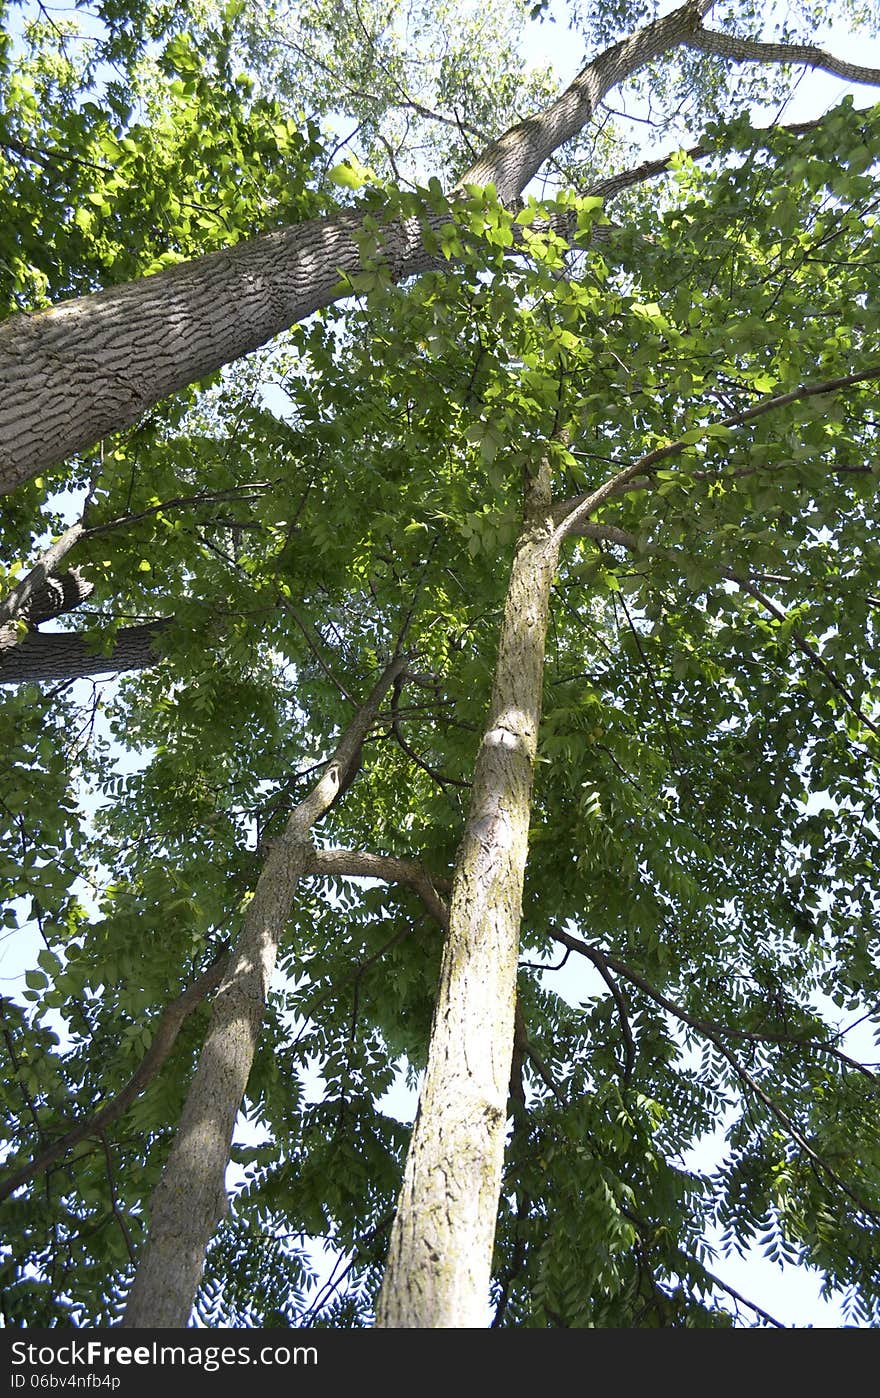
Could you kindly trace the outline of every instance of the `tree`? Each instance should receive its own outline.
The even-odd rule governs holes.
[[[11,1143],[5,1186],[15,1244],[7,1319],[116,1318],[138,1261],[127,1324],[186,1324],[209,1246],[200,1314],[243,1323],[303,1322],[309,1235],[351,1252],[350,1288],[319,1323],[361,1325],[373,1314],[385,1326],[482,1324],[490,1291],[497,1325],[729,1324],[705,1236],[713,1221],[734,1248],[761,1234],[772,1254],[823,1268],[862,1318],[876,1317],[878,1170],[871,1070],[841,1046],[826,1005],[875,1014],[876,553],[871,528],[877,349],[873,154],[880,115],[847,103],[808,125],[754,127],[742,104],[779,95],[763,71],[799,61],[866,83],[880,78],[788,35],[768,44],[745,12],[710,30],[708,0],[657,17],[596,13],[593,57],[566,91],[511,125],[515,91],[478,111],[479,82],[455,54],[439,70],[440,113],[404,83],[394,30],[369,29],[362,63],[348,41],[360,10],[309,11],[298,38],[328,50],[363,128],[360,154],[332,167],[311,124],[283,115],[301,69],[241,5],[177,20],[144,52],[138,13],[105,40],[129,78],[100,105],[73,99],[92,74],[34,30],[33,56],[5,135],[13,188],[67,160],[95,186],[76,196],[107,220],[72,222],[41,184],[20,217],[52,225],[62,259],[22,265],[0,342],[7,535],[21,555],[61,519],[58,484],[85,491],[85,509],[6,596],[4,679],[19,682],[50,635],[33,631],[46,585],[105,610],[82,644],[107,666],[137,630],[144,667],[109,709],[114,734],[142,756],[140,770],[116,776],[93,711],[71,744],[75,705],[69,690],[16,689],[5,808],[21,852],[4,864],[11,899],[29,896],[47,944],[27,982],[33,1013],[10,1005]],[[689,101],[700,143],[637,164],[618,139],[584,146],[606,96],[637,79],[657,103]],[[445,159],[485,134],[463,177],[407,182],[389,127],[398,106],[452,135]],[[590,963],[606,992],[573,1007],[546,980],[552,942]],[[427,1067],[405,1167],[405,1131],[380,1105],[398,1064]],[[688,1166],[684,1152],[723,1122],[728,1144],[717,1170]],[[225,122],[215,165],[195,160],[193,130],[206,117]],[[759,85],[720,105],[731,62],[760,67]],[[107,800],[90,822],[75,808],[77,766]],[[249,1172],[219,1233],[228,1153]],[[286,329],[286,341],[196,390],[190,386]],[[231,1144],[242,1094],[264,1142]],[[156,271],[155,208],[165,209],[172,265]],[[234,74],[243,51],[264,62],[266,92]],[[385,883],[326,895],[322,880],[368,875]],[[550,160],[560,181],[538,200],[526,186]],[[258,391],[267,372],[284,386],[283,416]],[[63,1010],[71,1045],[62,1052],[45,1015]],[[86,293],[34,316],[27,298]],[[88,869],[103,891],[95,911],[76,882]],[[303,1093],[307,1061],[324,1079],[317,1100]],[[134,121],[133,95],[163,120]],[[268,993],[276,953],[286,979]]]

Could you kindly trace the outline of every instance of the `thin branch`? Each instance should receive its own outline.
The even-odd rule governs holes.
[[[216,492],[205,492],[189,496],[181,496],[168,499],[139,511],[125,514],[103,523],[83,529],[81,538],[88,539],[98,537],[122,527],[126,527],[160,513],[171,510],[204,503],[246,501],[258,497],[273,486],[274,482],[255,482],[237,487],[232,487]],[[231,521],[239,528],[238,521]]]
[[[47,1169],[85,1138],[103,1135],[107,1128],[120,1117],[146,1088],[166,1061],[186,1020],[192,1012],[220,982],[228,964],[230,953],[226,951],[163,1011],[157,1022],[149,1048],[135,1071],[120,1092],[101,1108],[85,1117],[62,1137],[32,1160],[0,1179],[0,1201]]]
[[[538,1075],[554,1096],[560,1106],[566,1106],[566,1100],[564,1095],[556,1083],[538,1052],[527,1042],[525,1046],[525,1053]]]
[[[792,1046],[824,1053],[836,1059],[846,1067],[860,1073],[872,1081],[877,1081],[877,1075],[864,1065],[827,1042],[785,1033],[746,1030],[693,1016],[681,1006],[667,998],[633,968],[612,955],[608,954],[554,927],[550,934],[554,940],[586,956],[597,966],[602,962],[636,986],[670,1013],[706,1036],[715,1035],[727,1035],[749,1042]]]
[[[767,1094],[761,1085],[722,1041],[721,1034],[733,1035],[748,1041],[792,1044],[821,1051],[846,1062],[848,1066],[856,1068],[873,1081],[877,1075],[827,1044],[783,1035],[778,1036],[734,1029],[692,1016],[689,1012],[666,997],[629,966],[572,936],[557,929],[551,929],[550,936],[580,952],[598,968],[603,964],[637,985],[647,995],[671,1014],[710,1040],[741,1080],[780,1123],[818,1169],[822,1171],[870,1218],[880,1218],[880,1214],[862,1199],[858,1193],[819,1155],[781,1106]]]
[[[110,175],[115,173],[114,167],[69,153],[58,148],[47,151],[27,143],[21,142],[5,134],[0,143],[0,148],[11,151],[37,163],[47,170],[62,164],[71,164]]]
[[[852,83],[880,86],[880,69],[863,66],[842,60],[815,45],[774,44],[709,30],[699,26],[684,42],[686,46],[708,54],[739,62],[775,63],[821,70]]]
[[[693,795],[688,778],[684,775],[684,766],[670,727],[666,705],[657,685],[652,666],[645,651],[641,638],[635,625],[624,597],[621,591],[619,598],[631,634],[639,654],[642,665],[647,675],[668,743],[671,762],[677,776],[689,795]]]
[[[867,716],[849,689],[837,677],[832,670],[815,649],[796,629],[792,628],[790,634],[793,642],[805,657],[826,676],[829,682],[842,697],[849,708],[870,731],[880,738],[880,726]],[[782,623],[788,620],[786,613],[749,581],[731,569],[723,568],[719,570],[724,577],[733,582],[762,606]]]
[[[698,144],[683,151],[677,150],[655,159],[645,161],[638,165],[594,183],[585,191],[588,197],[601,197],[607,202],[627,189],[668,172],[674,159],[683,153],[685,157],[695,162],[710,158],[719,154],[717,147]],[[821,126],[821,118],[813,121],[755,129],[753,133],[757,144],[761,137],[777,131],[782,131],[792,135],[804,135]]]
[[[645,472],[651,474],[659,464],[679,455],[695,443],[680,438],[655,449],[635,461],[588,494],[562,503],[556,507],[555,513],[558,520],[556,535],[560,541],[577,530],[578,526],[585,521],[609,498]],[[862,382],[880,379],[880,364],[867,369],[833,379],[810,384],[803,384],[788,392],[767,398],[747,409],[705,426],[703,430],[707,435],[719,428],[734,430],[768,413],[813,396],[826,395]]]
[[[851,691],[838,677],[817,651],[796,628],[792,628],[790,634],[793,642],[801,652],[828,680],[833,687],[841,696],[849,709],[871,731],[880,738],[880,726],[865,713]],[[584,522],[571,532],[601,541],[613,543],[634,552],[638,552],[638,541],[636,536],[615,526],[606,525],[602,523]],[[736,584],[740,589],[752,597],[782,624],[788,620],[786,612],[762,592],[746,577],[724,565],[718,565],[718,572],[721,577]],[[771,579],[771,581],[788,582],[785,578]],[[641,645],[637,637],[637,644],[641,652]]]
[[[403,735],[400,727],[399,714],[396,706],[393,702],[391,714],[391,726],[394,737],[401,749],[412,762],[422,770],[444,789],[450,785],[460,788],[470,790],[471,782],[449,776],[438,771],[418,755]]]
[[[748,1307],[773,1327],[783,1329],[788,1328],[768,1312],[758,1305],[744,1296],[734,1288],[711,1271],[701,1262],[697,1258],[692,1258],[679,1249],[679,1255],[690,1265],[696,1265],[704,1276],[715,1286],[726,1293],[738,1303]]]
[[[311,636],[308,629],[293,604],[284,598],[282,604],[283,608],[289,612],[298,628],[302,634],[318,666],[346,700],[356,708],[360,707],[358,702],[350,692],[333,673],[323,656],[320,649]]]
[[[593,962],[598,972],[608,987],[615,1002],[617,1009],[625,1046],[625,1052],[622,1079],[625,1085],[629,1085],[631,1080],[635,1062],[636,1050],[625,999],[616,981],[607,967],[602,965],[598,962]]]
[[[99,1135],[105,1158],[106,1170],[110,1194],[112,1212],[122,1233],[130,1261],[135,1264],[136,1254],[126,1220],[119,1206],[111,1154],[105,1132],[101,1131]]]
[[[551,964],[519,961],[519,969],[525,969],[555,972],[563,968],[567,962],[571,954],[571,949],[566,949],[559,963]]]

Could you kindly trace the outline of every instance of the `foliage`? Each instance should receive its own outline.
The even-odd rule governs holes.
[[[880,109],[841,104],[808,132],[755,130],[745,114],[717,113],[700,133],[700,156],[676,155],[664,179],[627,196],[625,227],[591,190],[596,153],[564,153],[582,183],[505,210],[488,187],[451,204],[406,146],[415,192],[397,177],[402,111],[437,104],[457,120],[432,124],[428,152],[441,172],[461,166],[468,128],[499,130],[548,80],[485,94],[520,20],[497,10],[498,46],[445,48],[430,98],[413,96],[400,32],[354,6],[301,7],[300,31],[262,29],[259,10],[169,12],[143,48],[144,13],[101,11],[112,78],[40,22],[28,32],[28,60],[5,66],[0,165],[12,216],[3,220],[4,308],[25,311],[358,199],[376,215],[432,209],[439,268],[400,288],[376,265],[348,298],[66,471],[60,498],[44,481],[3,507],[7,557],[21,559],[86,497],[86,535],[75,553],[97,590],[73,621],[106,648],[121,623],[168,616],[159,664],[119,683],[3,692],[6,929],[37,927],[43,944],[19,996],[5,998],[7,1167],[23,1163],[122,1088],[144,1054],[162,1009],[233,941],[270,841],[404,631],[417,676],[395,694],[353,784],[317,832],[318,844],[419,858],[440,886],[451,874],[492,675],[496,634],[528,471],[548,451],[561,512],[633,461],[646,463],[565,547],[554,589],[524,915],[520,999],[528,1043],[511,1087],[511,1125],[493,1283],[496,1323],[505,1326],[728,1326],[720,1247],[820,1268],[864,1324],[880,1315],[876,1080],[847,1059],[838,1017],[876,1020],[878,557],[874,516],[880,329],[876,168]],[[392,1091],[423,1067],[443,935],[414,892],[395,886],[312,879],[294,912],[235,1149],[232,1209],[211,1250],[197,1311],[210,1325],[369,1325],[408,1134]],[[126,1115],[5,1202],[4,1315],[6,1325],[102,1324],[116,1319],[207,1018],[203,1005],[187,1020],[168,1061]],[[333,124],[346,99],[361,131],[349,155],[374,171],[360,192],[333,183]],[[316,1280],[315,1239],[348,1258],[338,1289]],[[304,89],[303,33],[327,62],[323,95]],[[442,6],[422,19],[432,55],[449,17]],[[643,7],[602,7],[606,38]],[[700,1165],[697,1146],[714,1132],[724,1134],[717,1164]],[[595,974],[580,992],[566,978],[578,956]],[[608,137],[603,157],[625,156],[626,140]],[[352,27],[367,22],[371,43],[355,49]]]

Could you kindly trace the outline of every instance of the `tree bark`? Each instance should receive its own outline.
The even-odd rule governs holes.
[[[501,1182],[513,1037],[519,934],[534,767],[541,708],[545,641],[551,587],[560,544],[552,513],[548,463],[527,484],[523,527],[514,558],[505,604],[489,717],[476,763],[469,816],[457,859],[427,1069],[406,1165],[377,1312],[378,1328],[465,1328],[486,1326],[492,1255]]]
[[[208,1242],[228,1209],[224,1181],[235,1122],[251,1069],[280,940],[289,920],[298,882],[309,869],[313,849],[310,837],[311,826],[330,808],[376,718],[380,705],[406,661],[399,654],[386,668],[364,705],[355,714],[321,779],[291,814],[282,837],[271,845],[226,974],[214,1000],[211,1021],[169,1158],[151,1201],[149,1238],[135,1277],[122,1325],[129,1328],[186,1327],[203,1269]]]
[[[0,628],[0,685],[63,680],[113,674],[151,667],[158,663],[160,656],[156,643],[172,621],[169,617],[118,631],[110,654],[99,654],[81,634],[69,632],[32,632],[9,648],[3,646],[3,628]]]
[[[362,214],[353,210],[266,234],[125,285],[73,300],[38,314],[12,315],[0,329],[0,493],[8,492],[51,465],[132,424],[151,405],[257,348],[296,322],[346,295],[343,278],[361,271]],[[488,145],[458,186],[493,183],[502,202],[515,200],[551,153],[582,130],[607,92],[647,63],[690,38],[715,0],[688,0],[681,8],[641,29],[592,60],[559,98]],[[419,273],[435,263],[425,248],[420,220],[389,221],[382,233],[380,254],[394,282]],[[441,221],[426,213],[425,222]]]

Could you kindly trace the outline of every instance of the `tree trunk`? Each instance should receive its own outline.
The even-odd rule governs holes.
[[[559,547],[551,511],[548,463],[527,484],[524,520],[507,592],[489,717],[476,763],[469,817],[457,860],[426,1074],[412,1137],[377,1310],[377,1326],[388,1328],[463,1328],[486,1326],[493,1245],[500,1191],[512,1049],[521,908],[535,758],[541,707],[545,641],[550,593]]]
[[[11,490],[53,464],[134,423],[149,406],[257,348],[299,320],[346,295],[344,277],[361,271],[361,212],[352,210],[269,233],[119,287],[111,288],[34,315],[14,314],[0,328],[0,494]],[[516,199],[553,151],[584,128],[607,92],[661,54],[691,39],[715,0],[689,0],[680,8],[632,34],[592,60],[560,97],[488,145],[459,184],[494,184],[502,203]],[[382,231],[379,253],[394,282],[416,274],[435,263],[424,247],[420,220],[390,220]],[[446,220],[426,212],[423,221],[436,225]]]
[[[298,881],[308,870],[312,853],[311,826],[326,813],[347,778],[384,698],[406,663],[400,655],[387,666],[366,702],[353,718],[320,781],[290,815],[283,835],[271,846],[223,982],[215,997],[210,1025],[168,1161],[151,1201],[149,1238],[137,1271],[122,1325],[131,1328],[185,1327],[188,1323],[210,1239],[227,1210],[225,1174],[237,1114],[247,1085],[281,937],[289,921]]]
[[[93,645],[79,633],[65,632],[32,632],[19,642],[12,628],[0,628],[0,685],[82,678],[147,668],[157,664],[161,656],[155,644],[172,619],[166,618],[118,631],[110,654],[98,654]],[[13,643],[10,648],[3,647],[5,629]]]

